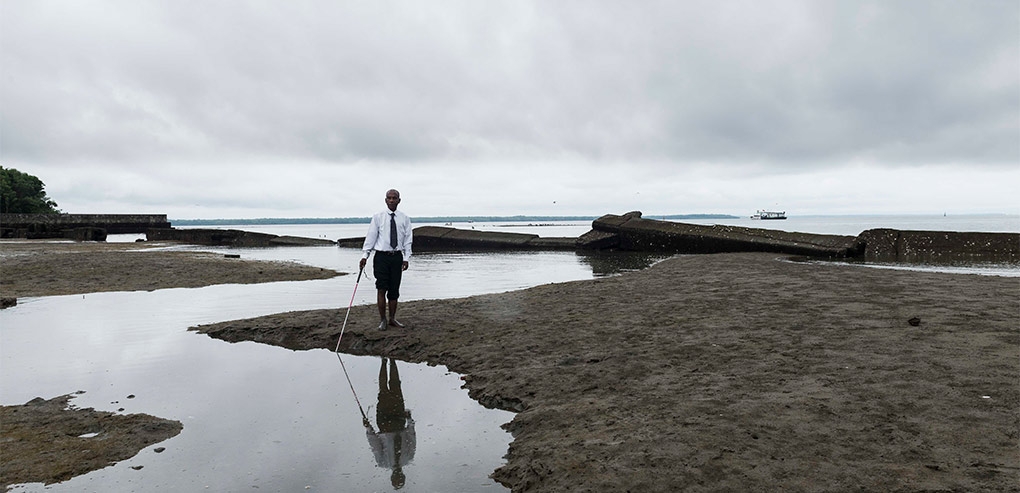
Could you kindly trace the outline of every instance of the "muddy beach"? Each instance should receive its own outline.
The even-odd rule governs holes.
[[[330,278],[342,274],[330,270],[288,262],[267,262],[238,258],[227,258],[223,255],[209,252],[164,250],[169,244],[154,242],[123,243],[54,241],[50,240],[2,240],[0,245],[0,294],[5,298],[48,296],[114,291],[134,291],[173,288],[187,288],[230,283],[244,284],[280,281],[293,281]]]
[[[47,399],[37,398],[22,405],[0,406],[0,420],[4,447],[0,488],[23,482],[39,482],[52,483],[66,480],[135,456],[140,450],[179,434],[183,425],[177,421],[163,419],[146,414],[121,414],[74,407],[72,394]],[[150,453],[162,453],[162,447],[154,447]]]
[[[25,297],[64,295],[112,291],[130,291],[203,286],[228,283],[246,284],[250,283],[331,278],[341,274],[327,269],[286,262],[268,262],[234,258],[206,252],[163,250],[168,245],[157,243],[107,243],[42,240],[0,240],[0,296],[7,301]],[[122,414],[77,407],[74,398],[78,389],[67,389],[68,395],[42,396],[24,404],[0,406],[0,488],[27,482],[54,483],[130,458],[146,448],[178,434],[182,423],[146,414]],[[159,446],[147,451],[159,453]]]
[[[505,464],[492,477],[516,491],[1018,491],[1020,482],[1020,330],[1018,323],[1020,283],[1014,278],[884,270],[843,265],[792,262],[776,254],[723,254],[673,257],[648,269],[615,277],[541,286],[519,291],[449,300],[425,300],[401,304],[401,317],[408,329],[377,331],[374,306],[354,307],[341,350],[444,365],[463,375],[472,396],[484,404],[519,412],[507,428],[515,435]],[[228,341],[251,340],[295,349],[335,347],[339,326],[326,326],[336,309],[281,314],[199,327],[200,331]]]
[[[1014,278],[884,270],[839,265],[791,262],[776,254],[724,254],[674,257],[645,270],[607,278],[545,285],[518,291],[446,300],[402,302],[400,313],[406,329],[377,332],[374,306],[354,307],[344,336],[343,351],[445,365],[462,375],[472,397],[485,404],[519,412],[507,428],[515,435],[505,464],[492,477],[516,491],[1017,491],[1020,483],[1020,283]],[[32,285],[57,286],[31,277],[44,273],[67,280],[72,293],[129,289],[131,277],[163,279],[165,288],[189,279],[212,277],[215,267],[194,268],[195,257],[170,255],[172,267],[151,260],[174,252],[154,251],[155,257],[137,262],[125,275],[74,276],[75,270],[57,272],[68,259],[37,245],[13,252],[2,242],[1,291],[48,295]],[[341,312],[315,309],[197,327],[211,336],[230,341],[250,340],[296,349],[335,348]],[[77,251],[111,259],[111,266],[134,262],[121,245],[63,244]],[[48,258],[9,283],[14,254]],[[208,254],[212,265],[238,261]],[[251,262],[252,272],[268,272],[264,263]],[[301,265],[281,264],[282,271],[300,270]]]

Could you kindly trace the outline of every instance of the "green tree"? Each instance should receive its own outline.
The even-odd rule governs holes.
[[[0,167],[0,213],[58,213],[57,204],[46,195],[43,182],[35,176],[10,168]]]

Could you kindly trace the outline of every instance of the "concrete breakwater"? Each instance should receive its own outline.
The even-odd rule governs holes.
[[[1015,263],[1020,262],[1020,234],[1014,233],[958,232],[928,231],[905,231],[890,229],[873,229],[862,232],[857,238],[857,248],[863,252],[862,256],[865,261],[917,263],[951,263],[996,262]]]
[[[711,226],[643,219],[640,212],[635,211],[622,215],[605,215],[593,221],[592,230],[578,238],[578,247],[584,249],[605,249],[610,248],[639,251],[657,251],[679,253],[770,252],[821,257],[839,258],[852,257],[859,255],[855,237],[849,236],[800,233],[734,226],[716,225]]]
[[[570,250],[583,251],[614,250],[650,252],[700,254],[738,252],[771,252],[820,258],[853,259],[880,262],[936,263],[967,262],[991,262],[1020,263],[1020,233],[990,233],[903,231],[887,229],[867,230],[856,236],[815,234],[721,225],[699,225],[641,218],[641,212],[636,211],[621,215],[605,215],[593,221],[592,230],[576,238],[542,238],[533,234],[463,230],[448,227],[422,226],[414,229],[414,250],[422,252],[435,251],[518,250]],[[339,239],[337,244],[342,247],[361,248],[364,237]]]
[[[813,234],[720,225],[707,226],[643,219],[638,211],[621,215],[605,215],[593,221],[593,230],[578,238],[578,247],[584,249],[609,249],[687,253],[761,252],[770,252],[826,258],[858,259],[873,262],[930,263],[943,264],[961,262],[968,263],[981,262],[1020,263],[1020,233],[955,232],[937,231],[905,231],[890,229],[871,229],[854,236]]]
[[[726,226],[703,226],[665,221],[641,219],[640,212],[633,212],[622,216],[606,215],[594,221],[592,230],[578,238],[542,238],[534,234],[463,230],[448,227],[422,226],[414,229],[414,250],[422,252],[461,250],[577,250],[583,251],[614,250],[680,253],[707,253],[763,251],[827,257],[848,257],[855,253],[855,237],[811,234]],[[342,247],[362,248],[364,237],[339,239],[337,244]]]
[[[164,228],[153,228],[146,231],[146,236],[148,241],[172,241],[192,244],[213,246],[248,247],[299,246],[329,246],[337,244],[332,240],[273,235],[269,234],[228,229],[186,229]]]
[[[171,225],[164,214],[24,214],[5,213],[0,215],[0,238],[26,238],[30,239],[51,238],[68,238],[82,240],[104,241],[107,234],[141,234],[152,228],[170,228]]]
[[[414,229],[414,251],[565,250],[587,251],[614,250],[671,253],[770,252],[823,258],[857,259],[875,262],[937,263],[976,262],[1020,263],[1020,233],[1006,233],[923,231],[907,231],[888,229],[872,229],[855,236],[816,234],[722,225],[700,225],[642,218],[642,212],[636,211],[620,215],[608,214],[594,220],[590,231],[577,238],[543,238],[533,234],[468,230],[437,226],[421,226]],[[107,234],[146,233],[148,240],[174,241],[201,245],[250,247],[338,245],[343,247],[360,248],[365,238],[344,238],[337,241],[274,235],[236,230],[212,229],[173,229],[164,215],[40,214],[1,214],[0,223],[3,238],[72,238],[78,240],[104,240]]]
[[[543,238],[533,234],[465,230],[440,226],[421,226],[413,229],[413,251],[489,250],[576,250],[576,238]],[[364,237],[339,239],[337,243],[341,247],[362,248],[364,241]]]

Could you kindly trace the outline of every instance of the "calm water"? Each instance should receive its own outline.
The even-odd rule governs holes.
[[[793,216],[786,220],[753,220],[748,217],[726,219],[686,220],[681,222],[706,225],[720,224],[794,232],[855,236],[868,229],[887,228],[904,230],[1004,232],[1020,232],[1020,214],[983,214],[978,215],[885,215]],[[484,222],[443,224],[454,228],[486,231],[529,233],[545,237],[577,237],[591,230],[591,221],[549,221],[545,222]],[[275,234],[333,239],[365,236],[366,225],[355,224],[351,225],[324,224],[320,225],[273,225],[227,226],[222,227]],[[864,267],[935,271],[954,273],[1020,277],[1020,264],[941,265],[929,266],[855,263]],[[594,275],[603,275],[614,272],[621,267],[617,263],[625,260],[614,258],[605,266],[599,256],[580,258],[594,269]],[[648,263],[641,259],[629,268],[640,268]],[[137,236],[124,236],[123,240],[132,241]],[[649,219],[657,219],[651,215],[644,215]],[[465,255],[472,258],[478,255]]]
[[[709,225],[721,224],[795,232],[856,236],[864,230],[876,228],[886,228],[910,230],[1005,232],[1020,232],[1020,214],[945,215],[848,215],[826,216],[798,216],[792,213],[787,220],[759,221],[746,217],[727,219],[697,220],[683,220],[678,222]],[[451,223],[451,227],[489,231],[515,232],[535,234],[544,237],[577,237],[591,229],[591,221],[525,221],[521,222],[501,222]],[[325,225],[251,225],[222,227],[275,234],[327,238],[331,239],[364,236],[367,225]],[[653,215],[644,215],[648,219],[658,219]]]
[[[868,229],[883,228],[906,230],[973,232],[1020,232],[1020,215],[987,214],[983,215],[870,215],[820,216],[799,216],[793,215],[786,220],[753,220],[746,218],[707,221],[703,220],[684,221],[698,224],[724,224],[796,232],[855,236]]]
[[[48,398],[82,390],[72,405],[126,413],[146,413],[183,422],[183,433],[160,444],[167,450],[158,455],[149,447],[130,460],[44,489],[48,491],[331,491],[384,491],[393,489],[393,468],[379,466],[362,420],[363,412],[375,431],[381,428],[378,416],[380,358],[343,355],[343,367],[334,352],[323,350],[297,352],[253,343],[230,344],[187,331],[189,326],[295,310],[346,307],[354,287],[354,275],[326,280],[109,293],[20,299],[17,306],[0,312],[0,403],[20,405],[37,396]],[[401,491],[504,491],[487,476],[502,463],[511,437],[499,427],[512,419],[512,413],[485,409],[468,397],[458,376],[440,367],[397,362],[403,400],[414,424],[414,454],[401,469],[406,482]],[[579,256],[567,251],[501,254],[433,254],[416,256],[402,286],[402,299],[446,298],[517,289],[540,284],[581,279],[644,267],[660,257],[638,256]],[[257,259],[290,260],[345,271],[356,271],[359,251],[327,247],[265,249],[211,249]],[[374,303],[371,280],[362,278],[355,304]],[[17,491],[43,491],[41,484],[19,487]]]
[[[158,455],[149,447],[131,459],[57,485],[25,485],[16,491],[384,491],[393,489],[393,468],[379,466],[362,421],[364,415],[376,430],[381,358],[344,356],[342,362],[328,349],[298,352],[252,343],[229,344],[185,330],[190,326],[289,311],[346,307],[354,287],[354,275],[325,280],[81,295],[22,299],[15,308],[0,311],[0,403],[21,404],[37,396],[48,398],[81,390],[73,405],[126,413],[146,413],[183,422],[183,433],[160,444],[167,450]],[[499,428],[513,417],[511,413],[485,409],[468,398],[458,376],[443,368],[397,362],[403,399],[415,429],[413,457],[401,469],[406,483],[401,491],[503,491],[487,476],[502,463],[511,437]],[[449,298],[519,289],[542,284],[592,278],[644,267],[663,257],[651,255],[580,255],[570,252],[471,253],[416,254],[402,286],[403,300]],[[967,231],[1020,231],[1018,216],[925,217],[921,216],[837,216],[768,221],[688,221],[703,224],[721,223],[806,232],[853,235],[873,227]],[[354,249],[307,247],[260,249],[200,248],[254,259],[288,260],[354,273],[361,253]],[[590,221],[545,223],[460,223],[458,228],[531,233],[546,237],[575,237],[590,230]],[[335,239],[362,236],[366,225],[269,225],[233,227],[276,234]],[[362,279],[354,304],[374,303],[371,279]],[[137,235],[119,235],[109,241],[133,241]]]

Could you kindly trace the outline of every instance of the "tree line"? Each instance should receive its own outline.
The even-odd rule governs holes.
[[[0,165],[0,213],[35,213],[56,214],[61,212],[57,207],[57,203],[46,195],[44,184],[39,178],[12,168],[5,168]]]

